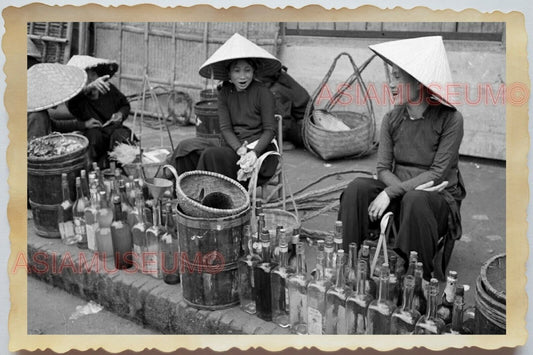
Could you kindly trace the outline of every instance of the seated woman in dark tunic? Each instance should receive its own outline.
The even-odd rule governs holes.
[[[385,43],[369,47],[392,66],[391,88],[396,100],[396,107],[385,115],[382,122],[377,162],[377,180],[366,178],[358,178],[351,182],[341,196],[339,218],[343,222],[345,248],[351,241],[360,245],[367,236],[370,227],[376,227],[386,211],[393,211],[398,229],[398,235],[393,248],[405,260],[411,251],[417,251],[424,268],[424,279],[429,280],[436,268],[443,272],[451,253],[454,241],[461,236],[459,207],[466,194],[458,165],[459,149],[463,136],[463,117],[447,100],[446,85],[451,83],[450,71],[441,37],[427,37]],[[447,248],[444,262],[438,266],[434,264],[438,240],[445,235]],[[430,91],[427,86],[435,89]]]
[[[218,94],[218,112],[220,128],[222,138],[220,142],[199,138],[194,138],[183,141],[179,144],[173,156],[173,162],[179,174],[193,170],[204,170],[220,173],[233,179],[248,180],[239,175],[239,169],[253,166],[260,155],[267,151],[277,149],[272,139],[276,136],[275,104],[273,95],[268,88],[253,78],[259,67],[264,68],[263,58],[254,56],[254,51],[248,53],[252,58],[235,55],[231,57],[213,54],[217,61],[203,66],[216,65],[215,72],[220,73],[215,79],[225,80]],[[274,174],[277,164],[276,158],[267,157],[259,172],[259,183],[268,179]],[[241,43],[245,41],[261,50],[261,55],[266,54],[271,62],[280,64],[277,69],[282,65],[273,56],[242,37],[234,35],[227,43],[218,50],[223,52],[236,43],[233,39]],[[269,70],[275,70],[277,65],[271,65]]]
[[[130,111],[130,105],[127,99],[113,84],[108,81],[118,68],[118,65],[114,62],[87,56],[73,56],[68,64],[80,67],[86,70],[88,77],[88,85],[75,97],[70,100],[67,104],[68,109],[76,118],[84,123],[85,129],[83,133],[89,140],[89,158],[93,161],[97,162],[100,167],[105,167],[107,163],[107,152],[112,150],[116,144],[128,141],[131,137],[131,130],[123,125],[123,121],[127,119]]]

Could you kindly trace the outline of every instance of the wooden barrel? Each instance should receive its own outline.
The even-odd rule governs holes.
[[[506,254],[500,254],[491,258],[482,266],[480,275],[476,282],[476,290],[475,301],[476,307],[475,324],[476,334],[506,334]]]
[[[208,100],[204,100],[196,103],[194,107],[195,111],[196,119],[196,136],[206,138],[220,138],[220,131],[218,114],[217,101]]]
[[[76,134],[63,134],[64,137],[78,141],[82,146],[82,148],[73,152],[59,156],[47,157],[28,157],[27,167],[28,181],[28,197],[33,216],[36,233],[40,236],[50,238],[60,238],[57,219],[59,206],[63,199],[62,195],[61,178],[62,173],[66,173],[69,185],[70,197],[74,201],[76,197],[75,178],[80,175],[80,171],[87,168],[87,160],[88,140],[83,136]]]
[[[236,215],[222,218],[198,218],[185,215],[182,211],[178,210],[176,220],[180,248],[181,276],[181,282],[184,298],[187,303],[196,308],[214,310],[231,307],[239,303],[238,286],[237,261],[242,254],[241,243],[244,226],[250,223],[250,208]]]

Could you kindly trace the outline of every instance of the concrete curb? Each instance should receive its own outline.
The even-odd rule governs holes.
[[[86,300],[93,300],[115,314],[166,334],[289,334],[288,330],[244,312],[238,307],[215,311],[199,310],[188,305],[183,298],[181,285],[169,285],[148,275],[115,269],[111,262],[104,262],[98,259],[94,253],[71,246],[63,245],[59,239],[48,239],[37,236],[34,231],[32,220],[28,220],[27,239],[27,254],[28,274]]]

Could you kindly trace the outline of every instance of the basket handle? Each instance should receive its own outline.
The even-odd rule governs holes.
[[[370,276],[374,275],[374,271],[379,257],[381,247],[383,248],[384,260],[388,263],[387,237],[390,230],[390,225],[391,217],[393,217],[393,212],[388,212],[383,215],[380,224],[380,234],[378,242],[371,266]]]
[[[252,233],[258,232],[260,231],[256,231],[257,225],[257,217],[255,214],[257,198],[256,199],[257,191],[257,182],[260,169],[265,159],[269,156],[276,156],[281,167],[282,184],[287,186],[289,193],[290,199],[293,205],[293,206],[298,223],[299,219],[298,211],[293,194],[286,180],[285,174],[283,174],[283,167],[282,169],[283,162],[282,157],[280,153],[276,151],[267,151],[260,156],[257,160],[251,177],[249,183],[249,193],[251,197],[252,206],[251,217],[250,224],[251,222],[251,229]],[[282,197],[285,202],[285,193]],[[285,203],[283,203],[284,209],[285,207]]]

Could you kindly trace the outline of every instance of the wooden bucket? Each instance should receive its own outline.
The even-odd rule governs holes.
[[[218,112],[218,106],[217,101],[212,100],[198,101],[194,106],[196,118],[196,136],[206,138],[220,138],[220,132]]]
[[[475,334],[505,334],[506,332],[506,254],[500,254],[491,258],[482,266],[480,275],[476,282],[476,289],[475,302],[476,306],[475,323]]]
[[[87,168],[87,158],[88,140],[83,136],[75,134],[63,134],[63,136],[76,139],[82,143],[83,148],[68,154],[48,158],[46,157],[28,157],[27,167],[28,181],[28,198],[32,211],[36,233],[40,236],[50,238],[59,238],[60,236],[58,225],[58,210],[63,198],[62,197],[61,177],[62,173],[66,173],[69,186],[70,198],[73,202],[76,198],[75,178],[80,175],[80,171]]]
[[[241,243],[244,227],[250,220],[250,209],[248,208],[237,215],[220,218],[197,218],[186,215],[180,210],[175,214],[180,248],[181,276],[181,284],[185,301],[195,308],[215,310],[231,307],[239,303],[237,262],[242,253]]]

